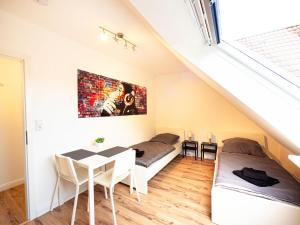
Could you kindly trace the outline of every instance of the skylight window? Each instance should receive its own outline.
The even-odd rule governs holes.
[[[225,1],[219,1],[219,16],[221,32],[221,40],[246,55],[252,60],[271,71],[276,75],[292,84],[295,88],[300,88],[300,15],[298,10],[300,7],[300,2],[296,0],[275,1],[269,0],[262,1],[258,0],[247,0],[241,1],[227,0]]]
[[[287,79],[299,87],[300,87],[300,25],[297,25],[285,28],[251,36],[241,38],[230,43],[241,50],[249,56],[260,63],[277,72],[281,76],[285,79]]]

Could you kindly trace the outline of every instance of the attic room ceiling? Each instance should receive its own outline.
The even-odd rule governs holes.
[[[167,48],[163,46],[144,22],[132,9],[125,0],[91,0],[87,1],[77,0],[43,0],[43,2],[48,2],[47,5],[37,3],[37,0],[0,0],[0,9],[7,12],[15,15],[29,22],[43,27],[49,30],[74,40],[90,48],[92,48],[104,54],[121,60],[125,62],[155,74],[167,74],[184,72],[188,70]],[[99,25],[103,26],[115,32],[121,32],[125,34],[125,37],[134,42],[137,46],[137,50],[134,52],[125,49],[117,44],[112,40],[105,42],[96,39],[100,32]]]

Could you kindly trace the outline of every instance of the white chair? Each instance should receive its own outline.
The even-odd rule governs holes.
[[[105,197],[107,200],[107,188],[109,188],[109,192],[111,201],[113,218],[114,225],[116,225],[117,224],[116,219],[114,203],[113,196],[114,188],[115,184],[119,183],[127,177],[130,176],[130,194],[132,194],[133,190],[133,185],[137,186],[136,184],[136,180],[134,171],[135,165],[135,153],[136,152],[131,149],[123,153],[115,160],[113,168],[95,177],[94,182],[103,186],[104,186],[105,193]],[[140,198],[138,190],[136,188],[136,192],[138,201],[140,201]]]
[[[87,182],[88,182],[88,173],[87,169],[84,168],[79,166],[74,166],[73,162],[71,158],[60,155],[55,155],[55,164],[56,162],[57,175],[58,175],[55,189],[51,202],[50,210],[52,211],[53,209],[53,203],[56,191],[58,195],[58,203],[60,207],[60,200],[59,195],[60,183],[61,179],[63,179],[75,184],[76,188],[75,198],[73,208],[72,218],[71,221],[71,225],[74,225],[76,212],[78,198],[79,192],[79,186]],[[96,176],[103,172],[100,170],[95,170],[94,175],[95,176]]]

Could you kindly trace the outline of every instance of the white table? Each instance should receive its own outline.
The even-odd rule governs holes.
[[[113,161],[120,156],[126,151],[117,154],[110,157],[106,157],[99,155],[94,155],[80,160],[76,160],[74,159],[72,160],[78,164],[78,165],[88,169],[88,175],[89,179],[88,184],[88,188],[89,208],[89,224],[91,225],[95,225],[95,219],[94,198],[94,170],[103,166]],[[88,148],[85,150],[96,152],[100,152],[99,149],[95,148]],[[132,149],[128,149],[127,151],[128,151]]]

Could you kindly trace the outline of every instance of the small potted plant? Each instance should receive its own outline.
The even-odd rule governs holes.
[[[95,145],[98,147],[100,147],[104,141],[106,139],[103,137],[99,137],[95,139]]]

